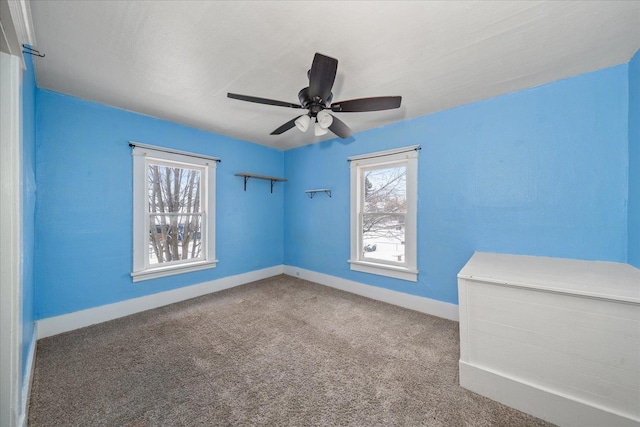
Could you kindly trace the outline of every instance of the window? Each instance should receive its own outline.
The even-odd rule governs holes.
[[[353,157],[349,158],[351,165],[351,259],[349,260],[352,270],[417,282],[417,175],[418,145]]]
[[[133,270],[131,274],[134,282],[175,274],[215,267],[217,262],[215,258],[215,176],[217,161],[216,158],[133,143],[133,198]]]

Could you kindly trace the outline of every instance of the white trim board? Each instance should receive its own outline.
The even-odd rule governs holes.
[[[26,371],[22,386],[22,392],[18,425],[20,427],[26,427],[28,423],[28,412],[30,396],[32,387],[33,375],[35,367],[35,362],[37,346],[37,324],[35,324],[31,342],[29,346],[29,350],[26,362]]]
[[[66,332],[182,301],[281,274],[286,274],[370,298],[417,311],[451,320],[458,321],[458,305],[447,303],[364,284],[291,266],[279,265],[263,269],[163,292],[101,306],[43,319],[36,322],[38,339],[44,338]]]
[[[404,293],[374,286],[364,284],[334,276],[308,270],[297,267],[284,265],[284,274],[297,277],[327,286],[373,299],[405,308],[454,321],[459,321],[458,305]]]
[[[640,421],[595,406],[565,395],[495,372],[463,361],[459,361],[460,386],[501,403],[555,424],[568,427],[602,426],[615,427],[640,427]]]
[[[0,0],[0,36],[3,40],[3,43],[8,50],[10,54],[19,58],[22,69],[26,69],[22,47],[23,44],[35,46],[35,39],[29,1],[27,0]]]
[[[27,44],[32,46],[36,45],[34,29],[30,7],[30,4],[28,0],[12,0],[8,2],[11,13],[11,17],[13,21],[15,30],[20,44]]]
[[[21,81],[20,58],[0,51],[0,183],[0,254],[0,330],[0,426],[13,426],[18,422],[22,372],[21,368],[22,350],[22,292],[23,282],[21,257],[23,252],[22,237],[22,136],[21,132],[22,124]]]
[[[39,339],[51,336],[141,312],[197,297],[274,276],[278,275],[283,273],[283,265],[278,265],[263,269],[226,277],[198,284],[122,301],[106,305],[78,311],[37,321]]]

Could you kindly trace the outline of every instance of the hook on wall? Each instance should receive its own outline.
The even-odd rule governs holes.
[[[23,49],[22,53],[28,54],[39,57],[45,57],[45,55],[44,53],[40,53],[38,50],[34,49],[28,45],[24,44],[22,45]]]

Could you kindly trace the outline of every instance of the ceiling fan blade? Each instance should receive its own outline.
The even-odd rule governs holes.
[[[299,116],[287,122],[269,134],[272,135],[279,135],[285,132],[294,127],[295,127],[295,122],[298,118],[303,116]]]
[[[349,127],[343,122],[339,119],[333,115],[333,120],[331,124],[328,129],[338,136],[343,139],[350,137],[353,133]]]
[[[226,94],[229,98],[256,103],[277,106],[287,107],[300,109],[303,106],[287,102],[269,99],[231,93]]]
[[[401,103],[402,96],[386,96],[384,97],[376,97],[364,98],[349,100],[333,103],[330,109],[334,112],[359,112],[378,111],[399,108]]]
[[[325,104],[331,94],[331,90],[335,80],[337,70],[338,62],[336,59],[317,53],[316,52],[309,74],[309,94],[312,100],[313,99],[318,96]]]

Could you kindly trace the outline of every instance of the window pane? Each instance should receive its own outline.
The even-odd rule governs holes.
[[[387,213],[406,213],[406,166],[393,167],[370,170],[363,172],[364,209],[364,213],[384,212]]]
[[[192,169],[179,167],[172,167],[154,164],[149,164],[147,174],[147,186],[149,201],[149,212],[156,213],[193,213],[201,211],[200,193],[201,171],[196,169]]]
[[[366,259],[374,259],[392,262],[405,262],[405,229],[406,199],[406,166],[396,166],[363,171],[362,177],[363,181],[363,192],[364,210],[362,216],[362,257]]]
[[[149,247],[149,253],[148,260],[150,265],[175,261],[201,258],[202,242],[201,224],[202,220],[202,215],[198,214],[194,215],[166,215],[150,214]]]
[[[363,230],[362,241],[363,258],[368,259],[373,259],[405,263],[405,214],[363,214],[362,219]]]

